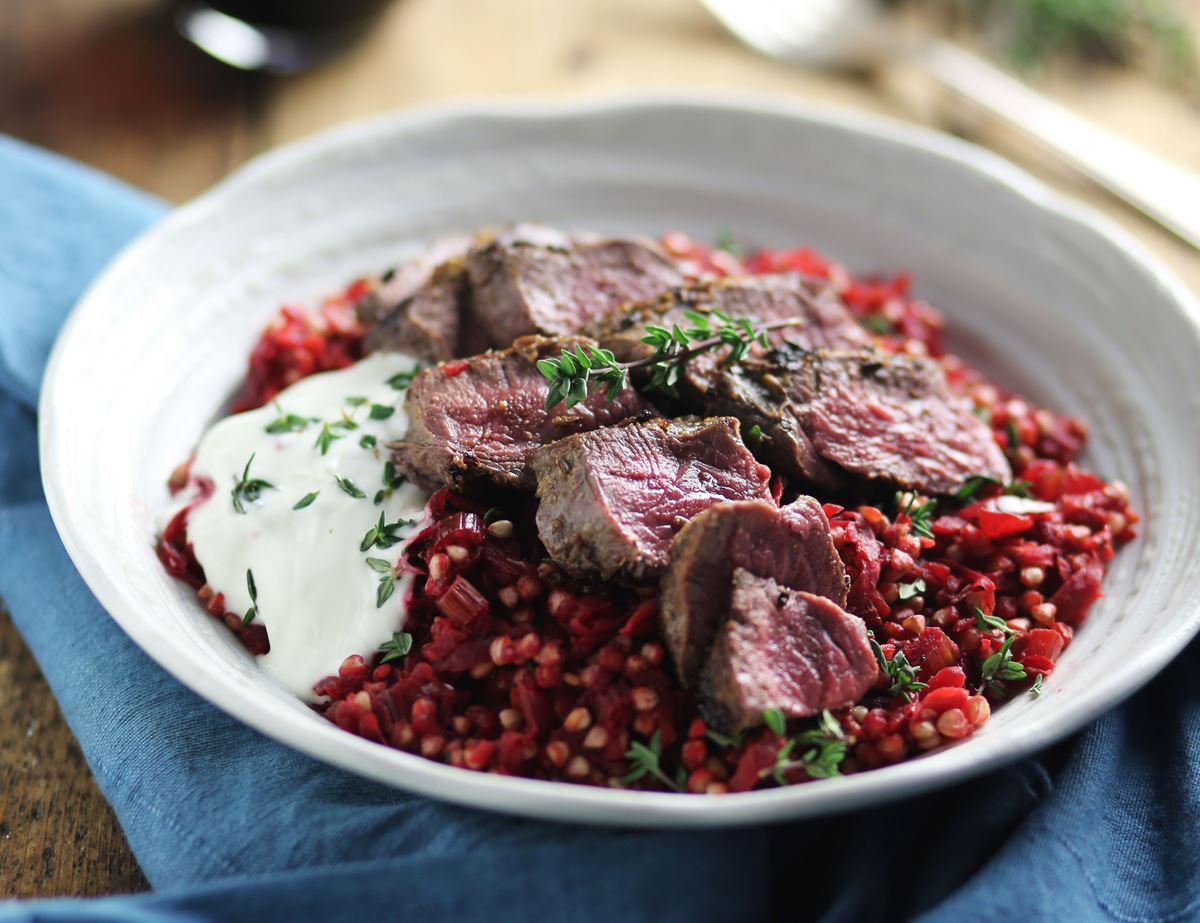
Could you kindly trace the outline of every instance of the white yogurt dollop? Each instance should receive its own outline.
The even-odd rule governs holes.
[[[242,614],[252,607],[269,634],[270,652],[260,658],[261,666],[292,693],[313,701],[312,685],[336,671],[346,656],[357,653],[368,656],[403,625],[411,576],[392,578],[381,562],[394,566],[401,556],[404,543],[414,533],[429,495],[409,483],[386,485],[387,442],[402,437],[408,424],[401,408],[403,393],[388,381],[413,371],[418,360],[400,353],[376,353],[347,369],[310,376],[283,391],[272,404],[218,421],[203,435],[191,467],[192,476],[212,479],[214,495],[189,513],[187,533],[210,586],[225,595],[225,610]],[[381,512],[394,544],[359,550],[371,529],[377,528]],[[381,583],[394,578],[394,591],[380,604]],[[252,572],[257,599],[251,600],[246,571]],[[251,484],[234,501],[234,489],[241,483]],[[272,485],[254,488],[254,480]]]

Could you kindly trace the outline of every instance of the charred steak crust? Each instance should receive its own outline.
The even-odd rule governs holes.
[[[702,661],[729,610],[732,572],[739,568],[757,576],[772,577],[783,585],[816,593],[841,604],[846,600],[846,572],[833,542],[829,523],[819,502],[804,495],[784,508],[760,501],[723,503],[708,508],[682,528],[672,543],[669,566],[661,581],[660,615],[664,637],[682,683],[693,685]]]
[[[653,247],[634,240],[608,240],[596,241],[503,239],[473,250],[467,260],[472,292],[472,320],[486,332],[494,346],[506,346],[517,337],[529,334],[572,335],[626,304],[651,298],[684,280],[680,271]]]
[[[509,349],[485,353],[454,364],[427,369],[416,376],[407,390],[404,407],[410,423],[404,439],[391,444],[393,462],[412,482],[431,490],[447,486],[462,490],[473,482],[486,481],[507,488],[533,488],[534,480],[527,463],[529,453],[539,446],[570,435],[655,412],[636,391],[627,388],[611,403],[599,392],[567,411],[561,404],[549,411],[543,409],[548,384],[536,367],[536,360],[587,341],[580,338],[556,339],[530,337],[518,339]]]
[[[774,459],[786,476],[811,477],[805,461],[814,455],[854,475],[888,481],[929,494],[954,493],[971,475],[984,475],[1008,483],[1012,471],[990,428],[972,412],[968,401],[950,391],[941,364],[933,359],[903,355],[888,355],[868,350],[807,352],[786,346],[773,350],[765,359],[752,361],[729,377],[754,380],[760,385],[768,407],[779,407],[777,421],[764,420],[763,431],[769,438]]]
[[[469,293],[465,261],[460,256],[437,266],[424,284],[389,310],[379,313],[372,308],[369,297],[360,302],[359,316],[364,317],[369,309],[376,321],[369,327],[364,343],[367,353],[379,350],[395,350],[409,353],[428,362],[437,362],[459,356],[461,318]]]
[[[829,289],[794,273],[768,276],[734,277],[685,284],[592,324],[587,330],[623,362],[648,357],[653,349],[641,341],[647,324],[671,327],[674,323],[685,329],[691,324],[686,315],[688,311],[705,314],[716,311],[734,318],[750,316],[762,324],[801,316],[807,323],[770,332],[769,341],[776,344],[789,340],[808,348],[852,348],[869,345],[873,340],[851,313]],[[689,361],[684,377],[685,392],[694,401],[706,394],[725,350],[718,350]],[[761,348],[753,347],[751,354],[757,355]]]
[[[604,428],[566,438],[533,452],[529,462],[536,476],[539,504],[536,520],[540,536],[554,562],[576,577],[639,581],[659,575],[666,566],[672,537],[687,521],[714,504],[730,500],[769,499],[769,470],[756,462],[741,440],[736,419],[715,418],[694,422],[657,419]]]
[[[717,634],[699,680],[701,714],[715,728],[730,734],[761,724],[763,710],[778,709],[788,718],[809,717],[825,709],[839,709],[860,700],[877,679],[877,665],[868,641],[865,623],[826,597],[786,588],[769,577],[758,577],[740,568],[733,571],[730,616]]]

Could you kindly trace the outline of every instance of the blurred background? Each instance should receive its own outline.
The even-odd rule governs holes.
[[[1010,131],[966,107],[901,61],[855,70],[810,70],[758,54],[736,38],[697,0],[71,0],[0,0],[0,131],[94,165],[173,203],[193,197],[259,152],[349,119],[431,102],[487,97],[557,97],[628,90],[680,88],[703,92],[763,92],[805,102],[848,106],[942,128],[996,149],[1053,185],[1112,215],[1200,291],[1200,256]],[[948,37],[982,53],[1071,110],[1189,169],[1200,172],[1200,0],[890,0],[888,13],[910,32]],[[146,887],[34,663],[0,607],[0,895],[95,894]],[[827,0],[792,0],[793,16],[813,15]]]

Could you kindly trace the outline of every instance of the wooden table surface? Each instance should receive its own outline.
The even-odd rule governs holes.
[[[1015,137],[948,102],[915,75],[895,72],[873,79],[806,73],[763,58],[738,45],[692,0],[396,0],[360,45],[316,71],[288,78],[234,73],[174,39],[166,6],[152,0],[5,0],[0,7],[0,130],[88,162],[175,203],[187,200],[259,152],[347,119],[420,103],[481,96],[565,96],[627,89],[676,88],[760,91],[889,114],[954,130],[1010,156],[1052,185],[1082,198],[1119,221],[1200,290],[1200,255],[1173,240]],[[0,896],[88,895],[145,889],[146,883],[26,647],[0,609]],[[1037,79],[1039,86],[1079,112],[1200,172],[1200,124],[1195,103],[1134,74],[1108,69],[1059,67]]]

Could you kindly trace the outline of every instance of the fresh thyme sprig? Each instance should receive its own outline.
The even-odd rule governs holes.
[[[376,602],[377,608],[381,608],[384,604],[394,593],[396,576],[393,566],[384,559],[369,557],[365,559],[366,563],[372,570],[381,575],[377,592],[377,598]]]
[[[1011,635],[1015,633],[1007,624],[1005,620],[993,614],[989,615],[976,605],[973,609],[973,611],[977,629],[982,632],[995,629],[1003,632],[1007,635]]]
[[[413,525],[415,520],[402,518],[393,523],[386,523],[385,514],[381,510],[378,522],[364,536],[360,544],[360,551],[365,553],[373,547],[384,549],[394,546],[401,541],[401,537],[398,533],[400,529]]]
[[[796,317],[759,325],[750,317],[732,318],[715,310],[710,315],[686,310],[685,315],[692,325],[685,330],[675,323],[670,329],[656,325],[647,325],[642,341],[655,349],[650,356],[628,362],[618,362],[610,350],[591,345],[578,345],[573,349],[564,349],[558,358],[545,358],[538,361],[537,367],[550,384],[545,406],[548,411],[563,400],[567,409],[585,400],[590,393],[603,387],[608,400],[612,402],[627,385],[629,372],[638,368],[649,368],[651,372],[646,390],[672,396],[677,396],[677,386],[686,363],[695,356],[723,346],[731,347],[721,364],[726,367],[741,361],[754,343],[767,346],[766,332],[807,323],[803,317]]]
[[[760,776],[772,775],[778,785],[787,784],[786,773],[794,769],[801,769],[812,778],[828,778],[840,775],[840,766],[846,755],[848,741],[840,724],[829,710],[823,710],[818,720],[818,726],[787,740],[777,753],[774,765],[761,771]],[[799,753],[798,758],[793,758],[794,753]],[[764,721],[769,713],[764,712]]]
[[[652,775],[673,791],[681,791],[681,786],[667,776],[660,766],[662,753],[661,732],[655,731],[648,745],[637,741],[631,742],[629,750],[624,755],[631,765],[631,770],[623,779],[624,783],[635,781],[648,774]]]
[[[910,518],[912,532],[926,538],[934,538],[931,526],[933,517],[937,507],[937,498],[927,500],[923,503],[917,504],[917,496],[914,492],[899,491],[895,499],[898,515],[906,515]]]
[[[999,692],[1004,692],[1002,682],[1026,679],[1027,675],[1024,666],[1012,658],[1011,648],[1016,638],[1010,636],[1004,642],[1000,649],[983,661],[981,668],[981,676],[985,685]]]
[[[875,639],[872,632],[868,632],[868,639],[881,673],[889,683],[886,693],[891,696],[901,695],[906,701],[911,701],[911,693],[926,688],[927,684],[916,679],[918,669],[909,663],[903,651],[897,649],[890,661],[885,657],[881,647]]]
[[[250,478],[248,473],[256,455],[252,453],[245,466],[241,477],[235,484],[231,492],[232,504],[235,511],[240,514],[246,514],[245,504],[256,502],[264,489],[276,489],[274,484],[259,478]]]

